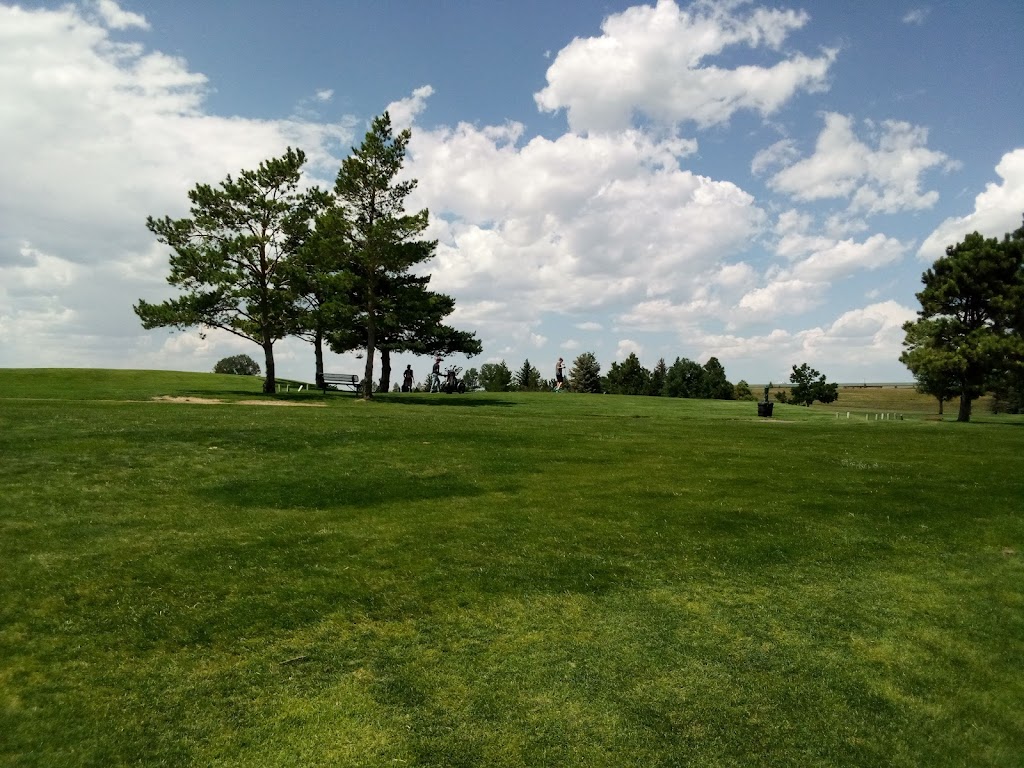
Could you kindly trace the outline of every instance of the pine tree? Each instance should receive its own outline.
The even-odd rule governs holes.
[[[589,351],[578,355],[569,374],[569,383],[572,391],[586,393],[602,393],[601,385],[600,366],[594,354]]]
[[[142,300],[133,308],[145,327],[218,328],[261,345],[265,359],[264,393],[276,392],[274,343],[294,332],[297,326],[296,298],[299,291],[293,264],[311,233],[310,223],[325,200],[321,190],[299,191],[300,173],[306,157],[302,151],[289,148],[283,156],[262,162],[256,171],[242,170],[236,180],[229,175],[217,188],[201,183],[188,193],[191,217],[179,219],[148,217],[146,225],[159,241],[171,247],[169,284],[183,291],[180,296],[155,305]]]
[[[323,348],[329,334],[336,329],[351,327],[357,310],[353,303],[352,291],[354,279],[351,269],[351,258],[347,236],[348,224],[336,210],[328,209],[318,218],[316,228],[301,251],[295,265],[296,301],[299,317],[295,331],[295,335],[310,342],[314,347],[315,384],[322,389],[324,365]]]
[[[350,268],[353,278],[352,296],[357,309],[353,323],[366,332],[364,341],[366,357],[363,398],[372,398],[374,388],[373,377],[375,352],[398,324],[393,317],[400,311],[395,288],[411,277],[409,269],[433,257],[437,242],[425,240],[420,237],[427,227],[429,215],[426,208],[414,214],[405,213],[405,201],[416,185],[416,180],[397,181],[412,132],[406,129],[394,136],[389,115],[385,113],[374,120],[361,145],[343,160],[334,188],[338,210],[331,215],[340,217],[347,226],[339,225],[337,229],[350,256]]]
[[[727,380],[724,367],[716,357],[711,357],[703,367],[704,373],[702,384],[702,397],[723,400],[730,400],[734,398],[734,386]]]
[[[916,391],[936,397],[940,416],[944,412],[944,403],[951,400],[960,394],[961,387],[958,378],[959,367],[955,350],[942,339],[943,324],[938,321],[921,319],[915,322],[909,322],[904,325],[906,350],[899,359],[912,371],[916,381]]]
[[[540,387],[540,381],[541,377],[538,369],[530,364],[527,358],[521,367],[515,374],[514,381],[517,388],[522,391],[537,391]]]
[[[900,358],[923,386],[932,389],[937,381],[940,391],[949,380],[955,381],[960,397],[959,422],[970,421],[972,402],[1005,374],[1024,365],[1024,230],[1023,226],[1000,241],[975,232],[966,236],[963,242],[946,248],[946,254],[922,275],[923,290],[916,295],[921,304],[918,320],[904,324],[906,350]]]
[[[647,393],[650,383],[651,374],[641,364],[635,353],[630,353],[621,365],[613,361],[606,378],[609,392],[614,394],[635,395],[642,395]]]
[[[662,396],[665,391],[667,376],[667,364],[662,356],[658,361],[651,373],[647,394],[651,396]]]
[[[833,402],[838,399],[838,383],[828,383],[825,376],[805,363],[799,366],[793,365],[790,381],[793,385],[789,394],[789,402],[799,405],[811,406],[816,400],[826,404]]]
[[[752,401],[757,399],[751,390],[749,385],[746,381],[741,379],[734,387],[734,399],[745,401]]]
[[[508,368],[504,360],[499,363],[486,363],[481,366],[480,373],[480,384],[489,392],[501,392],[508,391],[512,381],[512,373]]]
[[[694,361],[686,358],[677,358],[669,368],[666,375],[665,393],[670,397],[691,398],[704,397],[704,368]]]

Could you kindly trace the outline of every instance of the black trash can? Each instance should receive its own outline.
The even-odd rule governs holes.
[[[764,417],[771,418],[773,414],[773,409],[774,403],[770,402],[758,402],[757,404],[759,417]]]

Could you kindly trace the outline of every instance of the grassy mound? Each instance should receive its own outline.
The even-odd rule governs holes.
[[[1024,750],[1024,560],[1024,426],[1019,419],[988,417],[981,423],[847,420],[826,409],[777,406],[774,420],[757,419],[754,404],[549,394],[387,395],[372,403],[313,391],[262,397],[258,378],[156,372],[0,370],[0,762],[19,765],[646,765],[1017,765]],[[254,400],[323,404],[315,408],[263,408],[242,404]],[[184,397],[221,401],[221,406],[173,401]]]

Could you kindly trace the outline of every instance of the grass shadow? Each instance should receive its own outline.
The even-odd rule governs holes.
[[[258,391],[235,389],[221,389],[191,388],[183,390],[173,396],[188,397],[194,397],[212,399],[219,399],[225,397],[238,397],[251,398],[264,395]]]
[[[328,389],[326,393],[315,387],[308,387],[300,392],[293,388],[290,392],[280,388],[273,394],[265,393],[260,390],[227,389],[201,388],[196,387],[180,391],[177,396],[197,397],[213,399],[232,398],[280,400],[289,402],[304,401],[319,402],[329,395],[346,395],[357,398],[359,393],[345,390]]]
[[[450,396],[432,398],[403,395],[387,395],[380,398],[381,402],[392,403],[400,405],[427,406],[460,407],[514,407],[518,404],[511,401],[490,399],[479,399],[471,396],[454,394]]]

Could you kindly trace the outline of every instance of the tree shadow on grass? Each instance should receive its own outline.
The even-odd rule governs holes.
[[[486,490],[454,473],[448,472],[427,476],[398,472],[380,475],[348,474],[335,476],[279,477],[240,478],[208,486],[201,491],[201,495],[227,505],[246,508],[323,509],[392,505],[416,501],[481,496]]]
[[[971,420],[973,424],[982,424],[986,426],[1015,427],[1019,428],[1024,426],[1024,421],[1020,420],[997,420],[995,419],[989,420],[984,418]]]
[[[331,396],[346,395],[352,398],[358,397],[358,393],[342,390],[329,390],[326,394],[315,387],[311,387],[300,392],[293,388],[290,392],[280,389],[274,394],[265,393],[260,390],[193,388],[176,392],[175,396],[204,398],[211,399],[239,398],[248,400],[265,399],[272,401],[322,403]]]
[[[471,407],[514,407],[518,404],[511,401],[475,398],[471,396],[454,394],[449,396],[433,398],[391,394],[381,397],[381,402],[392,404],[422,406]]]
[[[259,391],[236,389],[215,389],[193,388],[191,389],[181,390],[175,394],[179,396],[197,397],[213,399],[220,398],[227,396],[252,398],[264,394]]]

